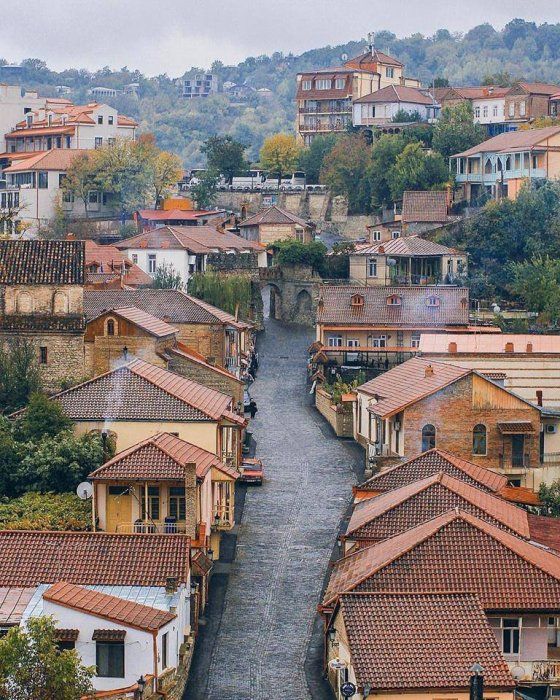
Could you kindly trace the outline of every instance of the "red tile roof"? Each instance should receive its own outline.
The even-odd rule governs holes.
[[[448,195],[446,191],[405,191],[403,195],[403,200],[402,219],[403,223],[414,222],[423,222],[444,223],[448,221]]]
[[[466,591],[477,593],[485,610],[557,610],[560,606],[560,556],[498,528],[491,524],[457,509],[448,512],[405,532],[353,553],[335,563],[324,599],[324,604],[331,604],[341,593],[353,590],[423,592]]]
[[[64,582],[57,582],[43,593],[43,599],[53,603],[120,624],[153,633],[171,622],[176,618],[176,614],[127,600],[111,595],[91,590],[81,586]]]
[[[165,356],[175,356],[182,357],[194,363],[204,367],[208,370],[224,376],[233,381],[243,382],[239,379],[233,374],[224,368],[220,366],[212,364],[206,361],[205,357],[193,349],[181,343],[179,341],[176,345],[165,350]]]
[[[249,241],[228,231],[220,232],[210,226],[187,226],[183,227],[171,226],[164,226],[140,233],[117,244],[118,249],[134,249],[138,248],[157,249],[167,248],[172,249],[184,249],[196,254],[231,251],[244,252],[250,252],[254,251],[261,252],[266,249],[260,243]]]
[[[251,216],[238,224],[240,228],[252,226],[257,226],[263,224],[296,224],[306,228],[311,227],[311,223],[285,210],[281,209],[274,205]]]
[[[361,491],[371,491],[377,493],[381,493],[396,489],[441,472],[446,474],[469,485],[485,491],[496,493],[501,492],[507,485],[508,481],[506,477],[478,465],[459,458],[451,454],[436,448],[421,454],[377,474],[356,488]]]
[[[361,54],[353,58],[347,60],[344,65],[346,66],[364,68],[372,66],[372,64],[378,63],[400,67],[404,67],[403,63],[389,55],[376,49],[372,51],[369,49]]]
[[[529,540],[531,534],[526,511],[494,495],[440,472],[436,474],[380,495],[375,498],[356,504],[348,526],[346,536],[353,540],[382,540],[400,533],[446,512],[453,508],[458,508]]]
[[[43,127],[39,126],[35,127],[18,129],[7,133],[3,136],[8,140],[25,137],[44,136],[71,135],[75,133],[75,125],[59,126]]]
[[[453,155],[452,158],[474,156],[483,153],[507,153],[522,150],[530,150],[537,147],[548,139],[557,135],[560,133],[560,126],[552,126],[540,129],[532,129],[507,132],[498,135],[485,141],[480,144],[460,153]]]
[[[370,404],[368,409],[371,413],[383,417],[389,417],[422,399],[435,393],[472,373],[472,369],[460,367],[447,363],[430,361],[419,357],[414,357],[358,387],[357,391],[372,396],[378,396],[377,402]]]
[[[515,684],[490,626],[476,595],[469,593],[447,593],[352,593],[341,596],[340,609],[348,639],[351,661],[358,685],[368,683],[377,691],[402,691],[422,689],[461,689],[466,693],[469,687],[470,670],[475,662],[483,665],[485,688],[512,690]]]
[[[28,158],[18,159],[14,157],[11,160],[12,164],[2,172],[6,173],[23,172],[43,170],[58,171],[64,172],[69,168],[75,158],[88,152],[87,150],[77,149],[53,149],[45,152],[39,152],[36,158]]]
[[[151,276],[146,273],[137,265],[133,263],[127,256],[114,246],[110,245],[100,245],[92,240],[86,240],[85,243],[86,268],[95,264],[98,268],[98,272],[109,273],[111,277],[120,279],[124,268],[123,282],[129,286],[147,286],[153,283]],[[88,282],[93,273],[87,273]]]
[[[159,338],[175,335],[178,331],[178,329],[150,314],[142,310],[135,307],[123,307],[106,312],[100,315],[110,314],[124,319],[137,326],[152,335]]]
[[[186,583],[188,577],[190,544],[188,536],[171,534],[116,534],[85,532],[13,531],[0,531],[0,586],[17,586],[26,587],[37,586],[42,583],[55,583],[61,580],[84,585],[164,586],[168,577],[176,577],[179,582]]]
[[[165,221],[169,220],[186,221],[196,220],[210,214],[214,215],[222,213],[224,211],[200,210],[185,210],[173,209],[171,210],[139,210],[137,213],[141,219],[151,221]]]
[[[531,93],[549,95],[553,95],[559,91],[559,86],[557,85],[539,82],[519,82],[515,84],[518,85],[527,92]]]
[[[403,102],[412,104],[431,105],[437,104],[428,91],[417,88],[397,85],[390,85],[355,100],[354,103],[386,103]]]
[[[196,463],[196,476],[202,480],[213,467],[233,479],[238,479],[238,471],[222,463],[216,455],[168,433],[160,433],[136,444],[119,453],[88,476],[93,480],[128,480],[183,481],[185,477],[185,467],[187,463]]]
[[[85,249],[83,241],[55,240],[5,240],[0,240],[0,284],[7,285],[84,285],[84,265]]]
[[[537,515],[529,513],[528,518],[531,536],[531,539],[555,550],[560,552],[560,518]]]

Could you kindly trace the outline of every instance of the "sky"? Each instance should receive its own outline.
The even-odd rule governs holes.
[[[516,16],[539,23],[560,21],[560,13],[557,0],[391,0],[384,2],[377,0],[47,0],[28,0],[17,4],[17,13],[8,9],[14,0],[0,0],[1,20],[0,56],[13,63],[29,57],[45,59],[51,69],[58,70],[71,67],[94,70],[104,66],[137,68],[149,76],[167,72],[171,77],[181,75],[192,66],[208,68],[215,59],[227,64],[235,64],[247,57],[280,51],[297,53],[327,45],[334,45],[364,38],[369,31],[389,30],[402,37],[417,32],[430,35],[440,28],[463,32],[478,24],[489,22],[499,29]]]

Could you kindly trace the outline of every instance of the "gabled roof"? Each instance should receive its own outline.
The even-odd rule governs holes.
[[[384,242],[378,242],[372,245],[368,244],[358,246],[351,255],[378,255],[403,256],[407,257],[414,256],[420,256],[424,257],[461,254],[466,256],[466,253],[460,253],[456,250],[417,236],[404,236]]]
[[[448,195],[446,191],[404,191],[403,197],[402,222],[413,222],[444,223],[448,221]]]
[[[162,627],[170,623],[176,618],[175,614],[155,608],[96,591],[77,585],[64,582],[57,582],[43,593],[43,599],[61,606],[148,632],[156,632]]]
[[[523,91],[529,93],[547,95],[555,95],[560,89],[558,85],[551,84],[540,82],[530,82],[518,81],[510,90],[512,93],[518,85]]]
[[[407,530],[448,511],[452,508],[458,508],[527,539],[531,536],[527,511],[493,495],[441,472],[385,493],[369,500],[356,504],[349,523],[346,536],[353,540],[381,540]]]
[[[164,210],[156,210],[144,209],[137,212],[139,218],[149,221],[169,221],[173,220],[182,221],[189,221],[198,219],[210,215],[216,215],[223,214],[226,210],[182,210],[178,209]]]
[[[357,391],[373,396],[379,396],[377,402],[370,405],[369,410],[376,415],[387,418],[422,399],[435,393],[472,373],[472,369],[460,367],[447,363],[430,361],[419,357],[413,357],[407,361],[380,375],[360,386]]]
[[[401,103],[401,102],[414,104],[427,105],[432,105],[437,104],[435,100],[429,92],[418,88],[396,85],[390,85],[358,99],[354,100],[354,104],[359,103]]]
[[[167,322],[171,323],[222,324],[242,328],[251,327],[248,323],[238,320],[231,314],[208,303],[187,294],[179,290],[167,289],[144,289],[140,290],[84,290],[84,310],[88,320],[97,317],[104,311],[129,306],[133,306]]]
[[[334,566],[324,599],[324,605],[332,604],[341,593],[351,591],[384,591],[424,592],[467,591],[477,593],[485,610],[558,610],[560,606],[560,558],[557,554],[522,539],[458,509],[448,512],[405,532],[355,552],[339,560]]]
[[[195,254],[208,254],[214,252],[225,252],[229,251],[244,252],[261,252],[266,249],[259,243],[247,240],[228,231],[220,232],[210,226],[162,226],[139,234],[116,244],[119,249],[135,249],[139,248],[156,249],[183,249]]]
[[[53,240],[0,240],[0,285],[84,285],[84,276],[85,245],[83,241]]]
[[[196,476],[202,480],[210,469],[214,468],[235,479],[240,475],[236,470],[225,465],[216,455],[168,433],[159,433],[136,444],[119,453],[89,475],[91,480],[129,480],[182,481],[185,477],[185,467],[187,463],[196,463]]]
[[[358,685],[368,683],[378,691],[397,691],[436,689],[468,690],[472,664],[479,663],[484,667],[484,680],[486,688],[512,689],[515,685],[507,664],[502,655],[495,636],[481,607],[477,596],[471,593],[352,593],[341,596],[340,610],[348,640],[351,660]]]
[[[35,587],[19,587],[12,586],[8,587],[0,587],[0,625],[19,625],[23,614],[27,606],[30,602],[35,592]]]
[[[135,359],[129,363],[53,396],[51,400],[59,402],[66,414],[73,420],[117,420],[218,421],[223,418],[239,424],[246,422],[231,411],[232,397],[139,359]]]
[[[75,158],[89,151],[81,149],[52,149],[44,152],[39,152],[36,157],[18,159],[16,154],[11,158],[12,164],[8,167],[4,169],[3,173],[9,173],[35,171],[67,171]]]
[[[389,327],[408,326],[415,328],[430,327],[467,326],[469,314],[469,290],[463,287],[441,286],[404,287],[394,286],[387,287],[350,285],[340,286],[323,285],[320,291],[320,300],[317,311],[317,322],[324,325],[372,326],[385,326]],[[354,295],[360,295],[364,301],[363,305],[354,307],[351,302]],[[430,297],[437,297],[439,304],[432,306],[427,305]],[[389,297],[397,297],[401,302],[397,304],[389,304]]]
[[[307,228],[311,226],[309,222],[293,214],[274,205],[254,214],[238,224],[239,228],[264,224],[296,224]]]
[[[116,316],[126,320],[152,335],[158,338],[174,335],[179,331],[174,327],[152,315],[142,310],[135,307],[123,307],[125,308],[114,309],[102,313],[101,316],[107,314]]]
[[[552,126],[539,129],[531,129],[506,132],[498,135],[485,141],[480,144],[460,153],[453,155],[452,158],[474,156],[483,153],[506,153],[523,150],[531,150],[546,140],[559,134],[560,132],[560,126]]]
[[[153,283],[152,278],[137,265],[133,263],[125,254],[112,245],[99,245],[94,241],[89,239],[85,241],[85,261],[86,267],[95,264],[100,268],[97,273],[86,272],[86,278],[87,282],[95,282],[96,275],[105,274],[110,279],[120,279],[122,273],[123,281],[126,285],[133,286],[147,286]]]
[[[344,65],[348,67],[368,70],[373,64],[378,63],[385,65],[390,65],[400,67],[404,67],[403,63],[393,57],[374,48],[373,50],[368,49],[361,54],[346,61]]]
[[[496,493],[501,492],[507,485],[508,481],[506,477],[473,463],[459,458],[442,450],[434,448],[377,474],[358,487],[360,491],[384,492],[400,488],[416,481],[440,473],[444,473],[469,485],[485,491]]]
[[[176,577],[180,583],[186,583],[188,579],[190,543],[188,536],[176,534],[116,534],[85,532],[18,531],[0,531],[0,586],[37,586],[42,583],[55,583],[62,580],[81,585],[100,584],[130,586],[165,586],[167,577]]]

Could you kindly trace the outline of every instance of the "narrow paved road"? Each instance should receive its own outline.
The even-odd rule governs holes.
[[[317,625],[315,611],[340,522],[348,508],[361,458],[358,447],[350,441],[337,440],[329,427],[312,406],[305,382],[306,349],[313,336],[309,330],[269,321],[260,345],[260,371],[251,393],[258,403],[259,411],[251,427],[257,442],[257,456],[262,458],[266,468],[266,485],[247,490],[242,519],[237,535],[236,557],[229,569],[229,576],[217,574],[207,624],[194,663],[192,677],[185,697],[189,700],[263,700],[276,699],[305,700],[329,697],[317,671],[319,664],[306,659],[312,634],[315,629],[315,657],[318,649]]]

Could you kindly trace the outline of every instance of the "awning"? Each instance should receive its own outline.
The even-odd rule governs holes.
[[[97,629],[93,631],[92,639],[96,641],[124,641],[126,634],[126,630],[110,629]]]
[[[498,422],[498,429],[502,435],[525,434],[530,434],[535,432],[534,428],[531,422],[527,421],[513,421],[509,422]]]
[[[70,642],[76,641],[78,637],[79,633],[79,629],[55,629],[55,638],[57,641]]]

